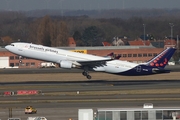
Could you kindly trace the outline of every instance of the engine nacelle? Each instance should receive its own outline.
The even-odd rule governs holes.
[[[60,61],[60,67],[63,68],[72,68],[73,66],[73,65],[71,61]]]

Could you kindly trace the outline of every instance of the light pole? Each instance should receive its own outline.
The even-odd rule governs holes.
[[[145,30],[146,24],[143,24],[144,31],[143,35],[144,33],[144,43],[145,41]]]
[[[60,4],[61,10],[61,16],[62,18],[64,13],[63,10],[63,4],[64,0],[59,0],[58,4]]]
[[[171,42],[173,38],[173,30],[174,24],[173,23],[169,23],[169,24],[171,28]]]

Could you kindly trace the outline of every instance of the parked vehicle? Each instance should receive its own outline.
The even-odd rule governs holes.
[[[28,117],[27,120],[48,120],[44,117]]]
[[[37,110],[31,106],[27,106],[25,109],[25,114],[30,114],[37,113]]]
[[[21,118],[8,118],[8,120],[21,120]],[[0,118],[0,120],[1,120],[1,119]]]
[[[55,68],[56,67],[54,63],[50,62],[42,62],[40,65],[41,68]]]
[[[28,117],[27,120],[33,120],[37,117]]]

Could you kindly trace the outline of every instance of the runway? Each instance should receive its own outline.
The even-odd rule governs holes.
[[[98,108],[142,108],[144,103],[153,103],[154,107],[158,108],[171,107],[180,107],[180,90],[179,86],[180,86],[179,72],[173,72],[167,75],[167,74],[148,76],[150,77],[145,76],[140,78],[138,77],[132,77],[134,78],[112,76],[112,75],[101,73],[91,73],[95,79],[89,81],[82,76],[80,72],[74,73],[65,73],[35,74],[1,74],[0,86],[0,92],[8,91],[27,90],[37,90],[41,91],[41,94],[35,95],[26,95],[0,96],[0,119],[4,120],[8,118],[9,115],[8,108],[13,108],[13,117],[19,117],[23,120],[30,116],[44,116],[50,120],[68,120],[70,117],[74,120],[78,120],[78,109],[85,108],[92,108],[94,111]],[[29,105],[34,107],[38,110],[37,114],[24,114],[24,108]],[[79,92],[79,94],[76,93]]]
[[[80,73],[84,70],[78,69],[70,69],[54,68],[19,68],[21,69],[13,68],[9,68],[7,69],[0,69],[0,74],[35,74],[39,73],[37,74],[42,73]],[[166,66],[166,69],[171,70],[173,72],[179,72],[180,70],[180,65],[177,65],[173,66]]]
[[[0,116],[4,116],[4,119],[8,114],[2,111],[8,111],[8,108],[13,108],[14,111],[13,114],[14,117],[19,117],[19,116],[23,119],[27,119],[28,116],[46,116],[48,119],[59,120],[57,119],[66,120],[69,118],[73,118],[77,120],[78,114],[78,109],[83,108],[92,108],[95,110],[98,108],[142,108],[144,103],[153,103],[155,107],[180,107],[180,101],[179,103],[180,98],[179,91],[180,80],[166,80],[152,81],[150,80],[145,82],[143,81],[119,81],[105,82],[99,81],[93,82],[86,81],[88,82],[75,82],[71,83],[67,82],[38,82],[36,85],[36,82],[30,83],[9,83],[1,84],[1,92],[9,90],[14,91],[21,89],[22,90],[41,90],[42,94],[37,95],[23,96],[2,96],[0,99],[1,102],[0,107]],[[29,105],[33,105],[38,111],[38,114],[24,115],[24,108]],[[76,92],[79,91],[79,94]]]

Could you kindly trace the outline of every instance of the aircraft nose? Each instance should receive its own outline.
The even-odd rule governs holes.
[[[5,49],[9,50],[10,45],[6,45],[8,46],[5,46]]]

